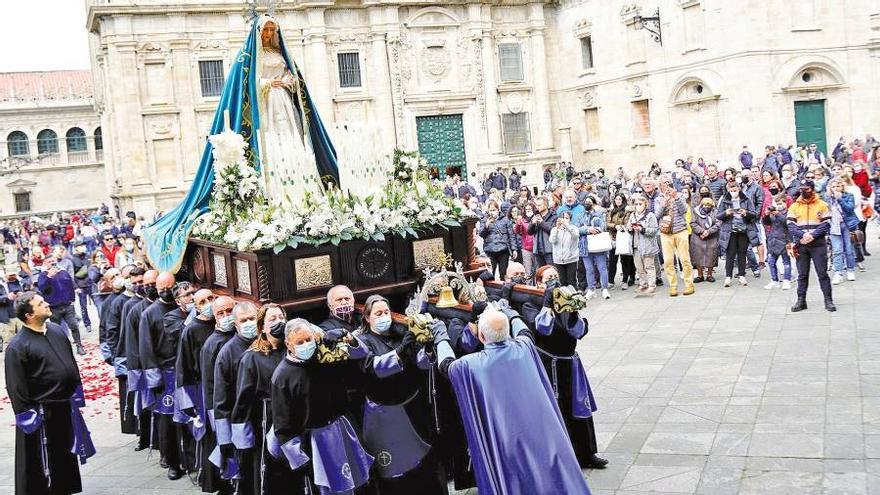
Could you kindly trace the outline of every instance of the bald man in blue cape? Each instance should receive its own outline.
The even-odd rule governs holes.
[[[459,405],[480,493],[503,495],[554,493],[573,495],[584,495],[590,492],[577,461],[551,386],[534,345],[532,334],[515,312],[504,307],[505,312],[488,308],[479,319],[478,337],[484,346],[483,350],[451,362],[441,362],[441,371],[447,368]],[[511,338],[511,328],[516,337]]]

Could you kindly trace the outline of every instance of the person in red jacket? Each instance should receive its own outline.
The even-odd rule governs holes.
[[[112,233],[108,232],[104,232],[102,237],[103,241],[100,249],[107,259],[110,266],[115,266],[115,258],[117,253],[120,249],[120,247]]]

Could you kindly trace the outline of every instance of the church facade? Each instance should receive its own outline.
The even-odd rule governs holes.
[[[324,123],[367,122],[380,126],[385,147],[421,151],[440,175],[462,173],[475,183],[481,175],[496,168],[526,170],[525,183],[538,184],[543,167],[570,160],[579,168],[642,168],[654,160],[666,164],[686,155],[732,163],[744,143],[758,156],[763,145],[813,140],[831,148],[838,137],[880,129],[880,102],[871,97],[872,82],[880,76],[880,3],[870,0],[842,2],[835,0],[770,1],[664,0],[644,3],[597,0],[432,3],[329,1],[276,1],[276,12],[289,50],[301,68]],[[96,107],[104,127],[109,180],[114,198],[123,208],[145,213],[174,206],[187,188],[198,164],[226,73],[247,33],[244,2],[222,0],[92,1],[89,11]],[[659,12],[658,28],[647,19]]]

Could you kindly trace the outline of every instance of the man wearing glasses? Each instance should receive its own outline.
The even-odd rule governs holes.
[[[103,241],[100,250],[105,256],[110,266],[115,266],[115,258],[117,253],[120,249],[120,246],[117,242],[115,237],[111,233],[105,232],[102,237]]]

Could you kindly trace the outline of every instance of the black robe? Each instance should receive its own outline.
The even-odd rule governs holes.
[[[132,411],[133,405],[133,396],[127,395],[127,369],[124,362],[117,354],[117,349],[123,304],[131,298],[123,292],[118,294],[109,294],[101,304],[99,331],[99,340],[103,353],[105,348],[109,354],[110,364],[114,369],[118,384],[118,392],[120,429],[123,434],[137,434],[137,425]]]
[[[168,303],[157,299],[145,309],[139,321],[138,340],[138,356],[147,381],[148,392],[156,402],[152,412],[161,455],[170,467],[177,468],[181,465],[181,455],[176,425],[171,414],[163,414],[157,410],[159,401],[163,400],[166,387],[164,372],[173,368],[176,357],[179,328],[166,329],[165,318],[168,313],[180,309],[173,303]]]
[[[358,368],[347,363],[327,364],[320,364],[314,359],[304,362],[295,362],[284,357],[273,374],[271,381],[272,413],[276,436],[281,446],[310,429],[324,427],[344,415],[348,418],[348,390],[352,384],[361,382]],[[321,492],[313,482],[313,464],[309,462],[293,472],[292,490],[285,492],[294,495],[303,495]],[[311,441],[303,441],[302,446],[305,453],[312,459]],[[355,491],[359,494],[372,492],[369,485]]]
[[[175,365],[175,386],[179,389],[185,387],[192,389],[194,394],[202,395],[201,382],[201,367],[199,355],[204,343],[214,331],[215,322],[212,318],[206,322],[194,317],[189,325],[185,325],[181,331]],[[197,457],[196,441],[188,427],[184,427],[179,429],[183,446],[183,463],[185,468],[190,471],[196,470],[199,465]],[[196,411],[184,410],[185,414],[192,417],[196,416]],[[203,422],[208,422],[207,417],[202,417]],[[170,318],[174,311],[165,316]],[[186,317],[184,314],[181,324],[185,321]]]
[[[206,339],[200,351],[199,356],[200,379],[205,406],[209,419],[205,424],[206,433],[202,440],[202,444],[200,452],[200,466],[201,470],[199,482],[203,493],[212,493],[218,491],[229,491],[231,484],[221,478],[219,470],[207,459],[218,443],[211,419],[213,415],[214,364],[221,349],[233,336],[235,332],[223,332],[215,328],[212,334]]]
[[[291,482],[290,470],[282,460],[275,460],[268,454],[264,440],[265,434],[272,426],[272,412],[270,399],[271,377],[284,355],[284,350],[280,348],[265,354],[251,350],[246,351],[241,357],[238,367],[236,386],[237,393],[231,417],[232,429],[241,428],[248,423],[253,434],[251,438],[252,446],[248,447],[236,443],[243,476],[238,487],[242,493],[261,494],[261,485],[266,493],[281,493],[289,487]],[[266,467],[261,482],[261,465]],[[244,484],[251,485],[244,488]]]
[[[16,426],[15,457],[15,489],[17,495],[78,493],[82,491],[82,487],[77,456],[71,452],[73,429],[71,418],[71,397],[81,382],[79,371],[67,335],[59,325],[47,321],[47,333],[41,334],[25,327],[10,340],[5,356],[5,379],[8,393],[14,413],[18,414],[31,410],[37,411],[42,407],[44,416],[43,422],[47,445],[48,462],[51,475],[51,490],[47,485],[42,466],[40,429],[28,435]]]
[[[419,368],[413,363],[404,363],[402,371],[381,378],[376,374],[374,357],[378,357],[393,351],[401,342],[401,337],[393,330],[387,335],[378,335],[370,331],[357,336],[366,346],[371,357],[362,361],[362,371],[364,375],[364,388],[366,399],[381,405],[398,405],[406,403],[404,408],[414,430],[426,444],[433,446],[418,466],[396,478],[384,479],[377,475],[373,476],[378,495],[405,495],[417,493],[421,495],[448,494],[448,488],[445,472],[439,460],[439,454],[432,430],[432,411],[428,400],[427,383],[428,379],[426,371]],[[370,452],[374,456],[378,453]]]
[[[364,402],[363,377],[360,373],[355,373],[347,379],[348,416],[357,430],[361,430],[363,426]],[[327,331],[340,328],[352,333],[360,326],[361,318],[359,314],[354,313],[352,324],[331,314],[329,317],[318,325],[322,330]]]
[[[139,323],[142,313],[150,303],[147,299],[140,297],[133,297],[123,305],[120,335],[117,352],[119,356],[124,357],[127,370],[142,370],[139,357],[138,340]],[[153,444],[152,439],[151,414],[145,411],[137,418],[139,442],[139,447],[146,447]],[[126,394],[131,397],[126,399],[132,403],[127,414],[134,415],[135,408],[140,406],[134,404],[135,391]]]
[[[588,418],[574,418],[572,407],[572,366],[570,360],[557,359],[556,366],[558,405],[580,466],[584,468],[588,466],[591,457],[598,452],[595,429],[592,416]],[[568,357],[574,354],[578,340],[569,334],[562,318],[557,317],[554,322],[554,328],[548,336],[535,331],[535,342],[538,349],[556,356],[563,356]],[[533,329],[535,325],[535,319],[542,309],[531,303],[524,303],[522,307],[522,317]],[[539,352],[540,357],[548,377],[553,381],[552,358],[543,353]],[[587,325],[586,319],[583,324]]]
[[[238,366],[241,357],[254,339],[245,339],[233,331],[234,336],[221,348],[213,367],[214,376],[213,387],[213,403],[214,419],[218,444],[221,448],[234,453],[234,447],[231,443],[231,417],[236,397],[236,386]],[[250,495],[249,486],[243,484],[238,487],[241,495]],[[242,477],[247,477],[247,472],[250,468],[250,465],[240,464]],[[226,439],[226,435],[230,436]]]

